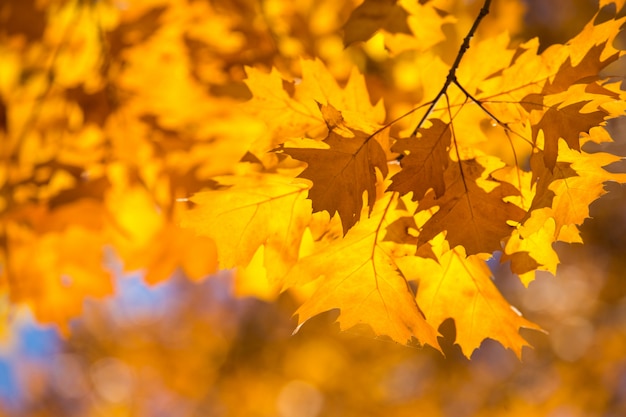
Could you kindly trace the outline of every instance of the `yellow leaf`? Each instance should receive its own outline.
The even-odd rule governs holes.
[[[555,233],[556,225],[550,209],[540,209],[531,211],[531,216],[513,232],[504,249],[503,261],[511,260],[511,271],[519,275],[525,287],[534,279],[534,270],[545,270],[555,275],[557,266],[559,262],[559,258],[552,245],[555,241]]]
[[[408,279],[416,279],[418,284],[417,302],[424,313],[427,321],[433,328],[438,328],[446,318],[453,318],[456,326],[456,340],[465,355],[469,357],[486,338],[494,339],[521,357],[522,347],[529,345],[518,332],[520,328],[540,329],[539,327],[522,317],[503,297],[493,283],[490,271],[484,260],[477,255],[467,256],[461,247],[447,251],[444,246],[443,252],[438,253],[438,261],[415,257],[406,257],[398,261],[401,270]]]
[[[342,329],[348,329],[360,324],[368,324],[377,335],[385,335],[400,343],[407,343],[414,337],[421,343],[437,347],[436,332],[434,328],[427,324],[403,275],[398,271],[394,258],[390,256],[386,242],[382,242],[382,226],[387,224],[386,216],[394,200],[390,196],[378,201],[370,218],[360,222],[347,233],[345,237],[330,244],[321,251],[300,260],[284,279],[286,287],[302,286],[317,280],[317,290],[297,311],[300,326],[314,315],[337,308],[340,309],[339,323]]]
[[[181,223],[183,227],[192,228],[198,234],[210,237],[217,245],[219,264],[222,269],[248,265],[261,245],[265,246],[265,267],[271,280],[284,275],[289,266],[297,260],[301,239],[310,217],[311,211],[310,204],[306,199],[308,186],[288,177],[270,174],[261,174],[244,177],[219,177],[215,178],[222,188],[195,194],[191,199],[197,206],[183,214]]]

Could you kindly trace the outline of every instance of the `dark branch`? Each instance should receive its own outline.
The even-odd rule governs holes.
[[[415,136],[438,102],[447,91],[447,90],[452,83],[456,83],[456,72],[460,64],[463,57],[470,46],[470,42],[472,38],[477,30],[479,25],[482,20],[489,12],[491,0],[485,0],[485,1],[478,15],[468,33],[465,37],[453,64],[448,74],[445,82],[441,89],[412,133],[412,136]]]
[[[455,79],[454,83],[463,93],[466,97],[479,106],[483,111],[500,125],[507,129],[508,125],[500,120],[490,111],[483,105],[483,103],[474,97]]]

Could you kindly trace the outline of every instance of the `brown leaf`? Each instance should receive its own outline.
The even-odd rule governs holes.
[[[337,211],[342,221],[344,234],[359,220],[363,205],[363,192],[367,191],[369,208],[371,208],[376,200],[376,167],[385,177],[388,171],[386,158],[383,149],[375,139],[360,131],[354,131],[355,137],[348,138],[331,131],[323,142],[329,147],[324,149],[290,147],[280,146],[279,151],[288,154],[293,158],[307,163],[307,168],[298,176],[311,180],[313,185],[309,193],[314,212],[325,210],[334,215]],[[300,143],[306,144],[306,140]]]
[[[597,80],[602,69],[619,58],[619,53],[615,53],[601,61],[601,56],[605,48],[607,41],[591,48],[578,64],[572,65],[571,56],[562,64],[552,81],[547,83],[543,90],[543,94],[553,94],[565,91],[573,84],[584,83],[588,83]]]
[[[500,183],[489,193],[477,185],[476,180],[480,178],[484,168],[476,160],[461,161],[462,171],[458,163],[450,165],[445,174],[446,191],[442,197],[437,199],[434,193],[428,193],[418,206],[418,210],[426,210],[438,206],[439,210],[425,223],[418,237],[418,246],[426,243],[442,231],[447,231],[446,237],[452,249],[459,245],[464,246],[468,255],[480,253],[489,253],[501,249],[501,240],[512,232],[512,227],[507,224],[509,220],[517,221],[521,220],[525,214],[524,210],[513,204],[503,201],[504,197],[513,195],[517,192],[512,186],[506,183]]]
[[[545,143],[544,146],[544,159],[546,166],[550,169],[555,168],[558,152],[558,142],[560,138],[564,139],[570,148],[575,150],[580,151],[580,142],[579,137],[582,132],[588,132],[592,127],[599,126],[603,121],[607,113],[601,110],[590,113],[581,113],[580,111],[589,101],[574,103],[560,108],[554,107],[550,107],[544,114],[539,123],[532,126],[533,141],[534,139],[536,142],[539,131],[543,131]]]
[[[389,188],[390,191],[398,191],[402,195],[413,192],[412,200],[416,201],[422,199],[427,191],[432,188],[437,198],[445,192],[444,172],[448,165],[449,160],[448,151],[451,141],[451,133],[448,125],[438,119],[434,119],[432,127],[420,130],[420,136],[416,137],[400,139],[392,146],[392,151],[407,155],[401,160],[402,170],[392,177],[392,183]]]
[[[402,7],[396,4],[396,0],[365,0],[362,4],[355,9],[344,26],[344,45],[347,46],[358,41],[366,41],[374,35],[374,33],[380,29],[389,27],[393,33],[400,32],[407,33],[411,33],[406,21],[408,15]]]

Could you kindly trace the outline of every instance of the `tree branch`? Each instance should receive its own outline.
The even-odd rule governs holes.
[[[448,74],[445,82],[441,89],[414,130],[411,136],[415,136],[438,102],[447,91],[447,90],[452,83],[458,84],[456,80],[456,72],[466,51],[469,49],[471,40],[477,30],[479,25],[482,20],[489,12],[491,0],[485,0],[485,1],[480,11],[468,33],[465,37],[453,64]],[[473,97],[469,96],[474,102]]]

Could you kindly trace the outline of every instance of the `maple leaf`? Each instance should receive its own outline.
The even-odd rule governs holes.
[[[456,341],[468,358],[486,338],[494,339],[513,351],[520,358],[522,347],[529,345],[519,333],[520,328],[540,329],[539,327],[521,316],[502,296],[491,279],[491,273],[484,260],[477,255],[467,256],[463,248],[448,250],[444,244],[437,253],[438,261],[416,257],[407,257],[397,260],[400,269],[408,279],[414,279],[418,282],[417,301],[424,314],[428,323],[437,328],[448,318],[454,318],[457,336]]]
[[[404,157],[401,162],[402,170],[391,178],[392,182],[388,189],[392,191],[398,191],[402,195],[413,191],[413,200],[421,200],[427,191],[432,188],[437,198],[445,192],[444,172],[448,165],[449,160],[448,151],[451,141],[451,134],[449,126],[438,119],[434,119],[431,127],[427,129],[421,129],[418,137],[400,139],[391,147],[392,151],[401,153]]]
[[[284,279],[285,287],[298,286],[313,282],[317,282],[317,287],[313,295],[302,304],[297,311],[299,326],[317,314],[337,308],[340,309],[339,321],[342,329],[348,329],[358,324],[368,324],[377,335],[386,335],[400,343],[408,343],[413,336],[421,343],[437,347],[437,333],[425,320],[404,277],[398,271],[385,243],[380,241],[382,226],[393,202],[392,195],[378,201],[369,219],[364,220],[348,231],[343,239],[335,241],[319,252],[301,259]]]
[[[450,165],[444,174],[445,184],[445,193],[438,199],[434,193],[429,193],[419,202],[418,211],[427,210],[437,206],[439,210],[422,226],[418,238],[418,245],[424,244],[443,231],[446,231],[446,238],[453,248],[459,245],[463,246],[468,255],[480,253],[490,253],[501,249],[501,240],[510,234],[513,228],[507,222],[521,220],[526,212],[512,203],[502,201],[506,197],[518,193],[512,185],[505,183],[498,183],[493,190],[488,192],[476,184],[476,180],[480,178],[485,168],[475,160],[468,160]]]
[[[309,193],[314,213],[325,209],[331,216],[338,213],[342,221],[344,234],[359,220],[363,205],[363,192],[367,192],[367,199],[370,210],[376,200],[376,167],[385,177],[388,171],[386,156],[380,144],[371,136],[359,131],[354,131],[354,137],[345,137],[332,130],[322,144],[328,146],[323,148],[312,148],[308,146],[320,146],[319,142],[304,140],[289,143],[300,147],[288,147],[283,144],[276,150],[308,164],[299,177],[311,180],[313,184]]]
[[[197,206],[182,215],[181,226],[194,229],[198,234],[207,236],[214,240],[217,247],[220,268],[229,268],[247,265],[261,245],[265,245],[265,263],[270,279],[281,276],[297,259],[301,238],[310,216],[310,205],[305,199],[308,185],[294,182],[292,178],[271,174],[261,174],[247,177],[218,177],[214,179],[224,188],[197,193],[190,199]]]

